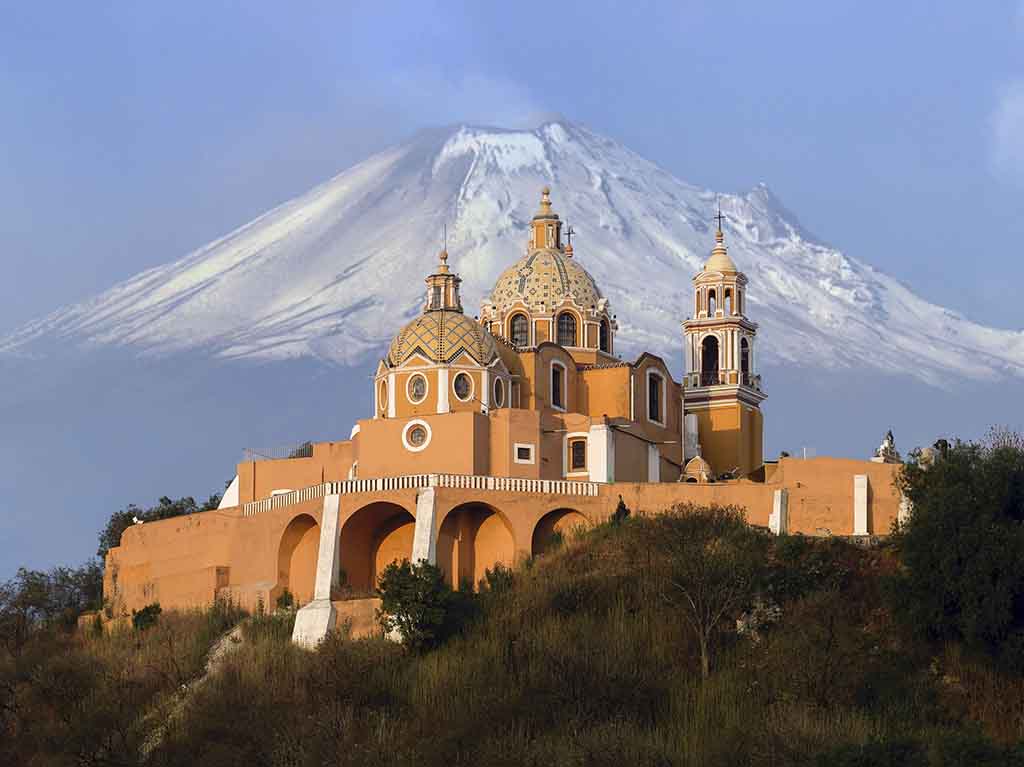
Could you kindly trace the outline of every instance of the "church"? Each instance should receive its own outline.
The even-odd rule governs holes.
[[[335,627],[347,626],[354,636],[374,632],[375,581],[387,563],[404,559],[435,562],[455,588],[472,588],[497,562],[510,566],[542,552],[557,535],[605,521],[621,501],[635,513],[653,513],[681,503],[732,504],[745,508],[749,522],[780,534],[866,536],[886,534],[907,510],[893,484],[894,461],[827,458],[763,460],[763,406],[766,396],[758,370],[757,324],[748,315],[747,278],[729,256],[720,214],[713,246],[702,270],[692,278],[692,307],[679,307],[684,374],[677,382],[662,357],[645,352],[630,363],[616,355],[618,324],[612,307],[587,269],[545,188],[525,236],[525,253],[502,272],[475,319],[465,314],[458,277],[443,249],[425,283],[422,312],[398,331],[373,376],[373,413],[355,424],[347,440],[306,443],[279,456],[248,454],[217,510],[133,526],[108,554],[104,588],[116,617],[157,601],[165,609],[204,606],[221,597],[253,610],[291,599],[299,604],[295,641],[312,646]]]

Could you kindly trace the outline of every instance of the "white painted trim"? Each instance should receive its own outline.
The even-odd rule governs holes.
[[[436,564],[436,541],[437,543],[435,488],[431,486],[423,489],[416,496],[416,514],[411,555],[411,559],[413,563],[425,561],[431,564]]]
[[[279,489],[275,489],[270,492],[270,497],[281,495],[285,495],[294,492],[294,489],[290,488],[283,488]]]
[[[776,489],[773,494],[773,504],[772,511],[769,518],[769,530],[776,535],[783,535],[788,533],[788,489]]]
[[[218,509],[224,509],[234,507],[239,505],[239,490],[240,482],[239,477],[237,473],[225,491],[218,506]]]
[[[513,462],[517,464],[532,465],[536,463],[536,445],[532,443],[513,443]],[[520,459],[518,454],[520,448],[528,448],[530,452],[530,457],[528,460]]]
[[[413,419],[408,422],[403,429],[401,437],[404,448],[411,452],[419,452],[423,450],[430,444],[432,437],[432,431],[429,424],[425,421],[420,419]],[[411,429],[417,425],[421,426],[425,429],[427,436],[423,444],[419,446],[412,445],[408,440],[408,434]]]
[[[608,483],[614,482],[614,464],[615,460],[614,447],[614,439],[611,427],[603,424],[597,424],[590,427],[588,439],[588,458],[589,474],[591,482]]]
[[[549,383],[548,400],[551,407],[556,410],[563,412],[568,411],[568,382],[567,367],[562,361],[553,359],[549,366]],[[553,394],[554,368],[557,366],[562,369],[563,375],[561,391],[563,404],[560,406],[555,404]]]
[[[563,440],[563,455],[562,472],[563,476],[568,476],[571,474],[588,474],[590,462],[589,432],[569,432],[564,435]],[[569,443],[575,439],[582,439],[586,442],[585,461],[586,466],[582,469],[573,469],[571,466],[571,458],[569,448]]]
[[[463,402],[468,402],[473,399],[475,392],[475,381],[472,375],[465,371],[460,370],[452,378],[452,392],[458,401]],[[465,398],[459,396],[458,392],[455,388],[455,384],[459,376],[465,376],[469,381],[470,387],[469,392]]]
[[[353,439],[356,435],[360,433],[361,429],[360,424],[358,423],[354,424],[351,430],[349,440]]]
[[[394,418],[396,414],[396,409],[395,402],[396,376],[394,372],[390,372],[387,379],[388,385],[388,395],[386,404],[388,416],[390,418]]]
[[[661,453],[658,445],[652,443],[648,443],[647,470],[647,482],[654,483],[660,482],[660,473]]]
[[[482,410],[485,414],[490,407],[490,396],[489,371],[485,369],[481,373],[481,391],[479,399],[480,399]]]
[[[854,485],[853,489],[854,503],[853,536],[862,536],[870,534],[868,519],[868,505],[869,483],[868,474],[854,475]]]
[[[406,384],[406,393],[407,399],[411,404],[418,405],[422,404],[426,400],[429,395],[429,378],[423,373],[418,371],[410,374],[407,379]],[[412,381],[418,377],[423,378],[425,383],[425,389],[423,397],[418,400],[414,399],[411,392]]]
[[[438,389],[437,414],[444,414],[450,412],[450,408],[448,391],[449,372],[447,368],[438,368]]]

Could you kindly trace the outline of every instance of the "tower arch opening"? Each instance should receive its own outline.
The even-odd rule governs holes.
[[[740,362],[742,381],[743,385],[749,385],[750,381],[750,345],[747,338],[742,338],[740,342]]]
[[[706,386],[717,385],[719,382],[719,342],[717,337],[713,335],[707,335],[701,343],[701,385]]]
[[[599,350],[606,353],[611,353],[610,342],[610,330],[608,321],[606,319],[602,319],[599,326]]]

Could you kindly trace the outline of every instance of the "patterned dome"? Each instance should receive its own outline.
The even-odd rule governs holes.
[[[519,300],[532,307],[542,302],[548,307],[558,304],[564,297],[569,296],[583,309],[595,308],[602,296],[593,278],[575,259],[556,250],[545,249],[534,251],[521,258],[501,274],[490,296],[490,300],[502,314],[506,312]]]
[[[414,354],[418,353],[436,363],[448,363],[464,351],[480,365],[488,365],[499,355],[494,339],[482,325],[458,311],[448,310],[427,311],[407,324],[392,341],[387,356],[387,363],[392,366],[401,365]]]

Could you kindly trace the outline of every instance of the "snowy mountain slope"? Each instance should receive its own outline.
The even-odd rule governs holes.
[[[522,252],[542,185],[550,183],[555,210],[577,230],[576,254],[609,298],[620,323],[620,347],[630,354],[649,348],[679,367],[681,354],[679,322],[691,312],[690,279],[711,251],[713,210],[721,198],[729,253],[750,278],[750,316],[761,325],[761,354],[778,363],[837,369],[859,366],[908,375],[930,382],[1024,376],[1024,333],[987,328],[919,298],[899,282],[809,236],[762,184],[744,196],[720,195],[684,183],[625,148],[578,125],[555,122],[528,132],[465,127],[427,132],[402,145],[379,154],[178,261],[142,273],[85,302],[58,311],[0,339],[0,353],[31,353],[52,341],[128,347],[151,355],[197,350],[223,358],[279,359],[305,355],[350,364],[378,355],[406,318],[419,311],[423,278],[435,263],[442,223],[448,223],[450,260],[463,277],[468,311],[489,290],[500,272]]]

